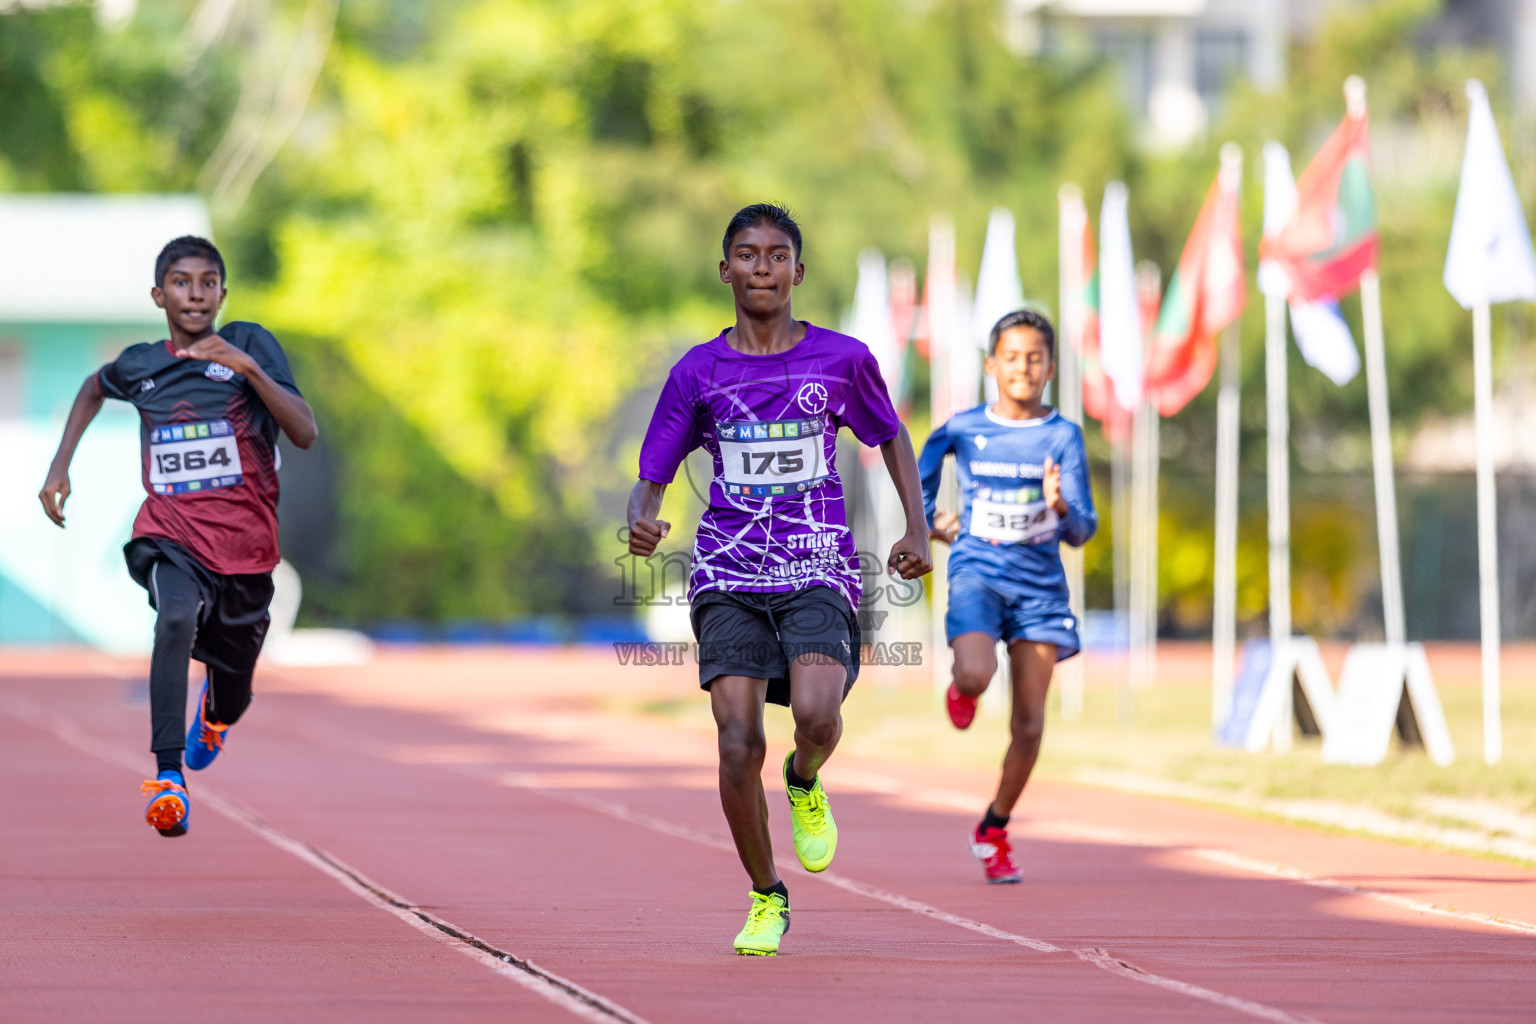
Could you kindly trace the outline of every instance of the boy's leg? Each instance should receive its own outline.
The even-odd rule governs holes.
[[[945,695],[945,708],[952,724],[959,729],[967,729],[975,719],[980,694],[986,690],[996,670],[995,638],[988,632],[969,631],[957,634],[952,633],[951,647],[953,653],[952,682]]]
[[[1009,648],[1013,695],[1010,725],[1011,741],[1004,759],[999,786],[990,812],[998,818],[1007,819],[1019,799],[1036,762],[1043,734],[1046,700],[1057,657],[1056,644],[1019,639],[1011,642]]]
[[[827,869],[836,853],[838,832],[825,791],[817,774],[836,747],[842,732],[841,705],[850,684],[851,667],[822,652],[810,652],[797,655],[790,663],[790,704],[795,723],[795,750],[785,759],[784,778],[791,811],[792,835],[797,856],[804,868],[815,873]]]
[[[157,612],[150,676],[150,696],[152,727],[152,749],[160,770],[181,770],[186,731],[187,681],[191,651],[198,629],[202,598],[194,579],[168,561],[159,560],[151,568],[148,581]]]
[[[949,604],[945,618],[945,630],[953,653],[952,682],[945,695],[945,707],[951,723],[958,729],[968,729],[975,717],[978,698],[987,688],[996,670],[996,639],[1004,634],[1005,604],[1002,595],[988,582],[971,573],[951,574]]]
[[[252,695],[253,671],[233,672],[209,665],[207,669],[209,688],[206,716],[210,723],[228,726],[236,723],[249,705]]]
[[[954,637],[951,643],[954,658],[952,677],[956,689],[967,698],[977,698],[986,690],[997,669],[996,638],[985,632],[968,632]]]
[[[766,739],[763,727],[763,713],[768,683],[766,679],[727,675],[715,678],[710,684],[711,705],[717,726],[719,750],[719,784],[722,807],[741,861],[756,890],[768,890],[780,881],[774,865],[768,826],[768,812],[761,774],[766,754]]]
[[[199,702],[198,714],[186,736],[187,766],[193,770],[205,770],[222,751],[228,728],[238,721],[251,702],[253,677],[270,620],[267,611],[272,595],[271,574],[219,575],[215,607],[202,626],[193,654],[206,665],[205,698]]]
[[[813,783],[820,768],[834,751],[842,732],[841,706],[847,686],[848,667],[828,655],[809,653],[796,657],[790,664],[791,693],[790,698],[792,715],[795,723],[795,749],[790,769],[800,782]]]

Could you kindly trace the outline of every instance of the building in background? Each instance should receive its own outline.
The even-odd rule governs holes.
[[[1118,69],[1126,105],[1143,119],[1148,144],[1156,148],[1176,148],[1202,136],[1233,80],[1244,79],[1263,89],[1279,88],[1286,80],[1286,49],[1293,40],[1310,38],[1332,12],[1363,5],[1369,0],[1005,0],[1005,34],[1011,48],[1022,54],[1050,53],[1104,57]],[[1422,35],[1421,42],[1430,48],[1441,43],[1490,47],[1502,55],[1511,71],[1512,100],[1525,108],[1536,107],[1536,0],[1446,0],[1442,11]]]
[[[60,530],[45,518],[37,498],[70,407],[85,377],[130,344],[165,336],[165,316],[150,299],[154,260],[166,242],[182,234],[210,235],[209,215],[201,198],[184,196],[0,195],[0,476],[0,645],[85,643],[115,652],[146,651],[152,638],[153,614],[123,566],[122,549],[143,496],[137,414],[124,403],[107,402],[77,451],[71,474],[73,493],[66,507],[68,529]]]

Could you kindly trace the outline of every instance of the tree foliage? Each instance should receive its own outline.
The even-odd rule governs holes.
[[[1050,308],[1056,296],[1056,188],[1067,179],[1082,184],[1092,210],[1107,180],[1130,183],[1136,251],[1171,271],[1226,140],[1241,142],[1250,162],[1244,227],[1255,257],[1260,214],[1259,149],[1269,137],[1288,143],[1299,170],[1342,114],[1341,80],[1356,72],[1371,80],[1391,384],[1398,423],[1466,400],[1465,323],[1437,283],[1453,199],[1465,76],[1497,82],[1498,69],[1478,53],[1417,47],[1414,36],[1438,7],[1429,0],[1397,0],[1350,10],[1291,53],[1291,83],[1278,95],[1236,85],[1204,142],[1177,154],[1147,153],[1109,65],[1081,54],[1022,59],[1002,45],[996,0],[778,0],[754,4],[683,0],[568,3],[555,0],[364,0],[342,4],[323,71],[302,121],[241,206],[213,211],[232,265],[232,314],[262,320],[287,340],[319,410],[338,477],[336,564],[310,587],[325,615],[354,620],[496,616],[608,604],[614,531],[653,389],[671,357],[729,321],[728,295],[715,276],[722,227],[736,207],[768,197],[790,203],[806,228],[807,281],[797,299],[798,314],[835,325],[851,298],[857,251],[870,245],[923,265],[930,217],[954,217],[964,269],[974,272],[989,208],[1003,204],[1016,212],[1025,293]],[[306,9],[294,0],[273,0],[271,26],[235,25],[207,47],[189,43],[190,0],[143,6],[125,28],[99,28],[85,5],[11,10],[0,21],[0,189],[156,191],[193,189],[242,102],[281,71],[282,28]],[[1213,460],[1214,396],[1205,394],[1164,429],[1179,457],[1167,490],[1163,592],[1177,621],[1197,622],[1209,594],[1209,545],[1197,526],[1210,506],[1200,481]],[[1293,413],[1302,467],[1349,468],[1365,425],[1364,381],[1339,390],[1293,360]],[[1262,320],[1255,301],[1244,324],[1245,459],[1262,463]],[[1328,539],[1326,514],[1318,540],[1329,577],[1299,583],[1331,615],[1359,561]],[[1107,592],[1109,545],[1089,548],[1094,585]],[[1244,608],[1263,608],[1263,574],[1244,575]],[[1261,550],[1262,502],[1243,532]]]

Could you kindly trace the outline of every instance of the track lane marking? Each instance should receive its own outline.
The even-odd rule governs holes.
[[[1068,955],[1116,976],[1167,990],[1278,1024],[1322,1024],[1317,1019],[1150,972],[1099,948],[1074,948],[1060,946],[960,916],[903,895],[887,891],[834,872],[810,873],[793,860],[775,856],[775,864],[781,871],[825,883],[848,892],[1046,955]],[[575,794],[570,791],[545,789],[527,780],[530,773],[502,773],[466,772],[462,773],[536,793],[552,800],[586,808],[641,827],[736,854],[735,846],[729,839],[660,818],[615,801]],[[454,770],[457,766],[437,765]]]
[[[1138,846],[1181,852],[1210,862],[1256,874],[1363,897],[1420,913],[1474,923],[1527,935],[1536,935],[1536,925],[1522,920],[1443,906],[1423,900],[1345,882],[1219,848],[1189,846],[1113,827],[1095,825],[1048,817],[1027,817],[1020,822],[1025,828],[1108,844]],[[955,791],[932,788],[905,789],[900,781],[890,776],[859,770],[849,773],[853,786],[876,794],[902,798],[912,803],[969,813],[974,809],[975,798]],[[1158,794],[1137,794],[1161,798]]]
[[[277,847],[332,878],[367,903],[394,916],[434,940],[444,942],[502,976],[583,1019],[608,1024],[650,1024],[645,1019],[574,982],[489,943],[397,895],[324,850],[293,837],[236,802],[199,783],[199,801]],[[23,698],[5,701],[4,710],[15,718],[99,760],[142,773],[141,759],[109,742],[88,734],[71,720]]]
[[[1322,1024],[1314,1018],[1147,971],[1098,947],[1071,948],[1000,929],[830,871],[813,874],[804,870],[796,860],[775,856],[776,867],[787,873],[824,882],[844,891],[1046,955],[1069,956],[1118,977],[1170,991],[1277,1024]],[[618,801],[541,786],[535,772],[498,771],[488,766],[435,762],[429,767],[538,794],[550,800],[580,807],[647,829],[736,855],[734,843],[726,837],[654,816]],[[306,738],[338,749],[366,755],[395,764],[420,767],[401,760],[389,744],[351,739],[343,742],[323,731],[302,725],[292,729]]]

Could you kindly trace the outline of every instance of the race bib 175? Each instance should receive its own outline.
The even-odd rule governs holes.
[[[242,469],[238,445],[233,429],[227,419],[156,427],[150,430],[149,472],[151,488],[157,494],[183,494],[230,487],[242,482]]]
[[[721,484],[727,494],[755,497],[787,496],[802,493],[826,480],[830,475],[824,459],[822,422],[818,417],[780,421],[738,421],[717,423],[716,432],[722,463]]]
[[[1012,490],[979,488],[972,501],[969,531],[975,537],[998,544],[1020,544],[1041,543],[1055,537],[1058,527],[1058,514],[1044,501],[1039,488]]]

